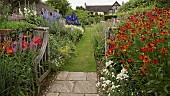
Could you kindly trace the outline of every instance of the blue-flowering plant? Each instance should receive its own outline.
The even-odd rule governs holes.
[[[71,14],[73,15],[67,15],[66,18],[66,24],[71,25],[80,25],[79,21],[78,20],[78,16],[77,18],[76,14]]]

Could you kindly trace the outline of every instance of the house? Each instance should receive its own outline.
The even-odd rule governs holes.
[[[44,9],[50,11],[48,12],[54,13],[55,11],[44,3],[43,2],[40,2],[36,3],[36,10],[38,14],[42,14],[41,13],[43,7]]]
[[[90,12],[90,13],[94,15],[94,14],[98,13],[98,15],[102,15],[107,14],[112,15],[117,12],[117,11],[119,7],[120,6],[121,6],[117,1],[112,5],[86,5],[86,2],[85,5],[85,9]]]

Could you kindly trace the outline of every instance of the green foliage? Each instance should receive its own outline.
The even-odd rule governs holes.
[[[86,10],[81,6],[76,6],[76,10]]]
[[[57,10],[58,8],[60,12],[58,13],[60,13],[64,16],[65,16],[67,12],[71,9],[71,7],[67,0],[48,0],[47,2],[46,0],[46,4],[53,7],[53,8]]]
[[[170,2],[170,0],[129,0],[131,1],[127,2],[121,6],[118,10],[118,13],[115,14],[119,16],[117,17],[125,17],[125,16],[127,17],[133,15],[135,13],[140,13],[144,12],[153,8],[169,8]]]
[[[122,18],[126,19],[135,13],[141,13],[152,9],[155,8],[155,5],[150,5],[152,6],[144,7],[139,7],[132,9],[134,10],[125,11],[121,12],[121,11],[115,14],[120,18]]]
[[[35,87],[34,84],[35,78],[33,70],[33,61],[36,55],[34,54],[36,53],[30,53],[30,51],[25,52],[21,52],[21,51],[16,54],[12,55],[11,55],[0,53],[0,61],[1,59],[0,66],[0,95],[3,96],[34,96]]]
[[[32,24],[31,24],[25,21],[17,21],[5,20],[7,21],[0,22],[0,29],[15,29],[13,30],[18,29],[25,28],[23,29],[29,28],[33,28],[37,26]]]
[[[135,8],[143,7],[141,8],[147,7],[151,5],[154,5],[154,2],[155,4],[154,0],[129,0],[131,1],[127,2],[121,6],[118,10],[118,12],[125,12],[131,10],[133,10]]]
[[[94,35],[93,41],[94,51],[94,55],[96,60],[104,58],[102,57],[105,56],[105,40],[104,25],[101,23],[99,23],[94,26],[95,30],[96,31],[92,34],[94,34],[93,37]]]
[[[71,10],[66,14],[69,15],[70,15],[74,13],[75,14],[78,16],[78,20],[79,20],[81,24],[85,25],[88,24],[89,13],[87,11],[81,10]]]
[[[40,17],[35,16],[31,16],[27,18],[26,17],[26,21],[31,24],[35,24],[34,25],[46,27],[49,26],[49,22],[48,22],[42,18]]]
[[[49,30],[50,34],[50,39],[51,53],[52,51],[51,56],[52,70],[54,71],[58,71],[59,69],[63,67],[63,66],[66,62],[67,61],[74,55],[75,49],[75,45],[80,39],[83,34],[82,29],[82,28],[71,25],[66,25],[68,26],[63,27],[65,26],[58,26],[54,27]]]
[[[107,21],[108,19],[117,18],[117,15],[104,15],[104,20]]]
[[[66,62],[66,61],[72,57],[73,54],[74,56],[74,52],[75,46],[73,42],[70,42],[70,39],[68,37],[64,36],[59,36],[55,34],[53,36],[51,33],[50,37],[51,55],[50,53],[51,59],[50,57],[52,67],[52,71],[59,71],[59,70]]]
[[[11,8],[12,10],[11,5],[12,4],[5,4],[2,2],[0,2],[0,9],[4,9],[2,10],[0,10],[0,22],[2,22],[6,20],[7,20],[8,17],[11,13]]]

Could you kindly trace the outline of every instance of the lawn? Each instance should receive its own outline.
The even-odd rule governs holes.
[[[78,44],[76,46],[75,56],[67,62],[64,66],[62,70],[64,71],[79,72],[95,72],[96,70],[96,65],[94,57],[94,51],[92,42],[93,38],[93,32],[96,30],[92,27],[87,27],[86,25],[84,34],[82,38]]]

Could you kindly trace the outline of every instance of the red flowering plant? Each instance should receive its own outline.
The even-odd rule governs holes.
[[[7,54],[11,54],[11,55],[15,53],[21,49],[21,51],[24,51],[28,49],[32,49],[34,52],[37,48],[37,47],[41,46],[42,40],[41,38],[35,37],[32,38],[32,34],[24,33],[20,33],[19,35],[19,39],[16,38],[15,40],[9,36],[4,36],[6,35],[2,36],[2,41],[0,45],[0,49],[1,53]]]
[[[170,13],[170,9],[159,9],[155,8],[153,10],[139,14],[135,14],[126,20],[126,24],[119,29],[113,44],[112,43],[110,49],[106,52],[106,56],[110,56],[110,59],[116,64],[123,67],[124,68],[128,71],[129,78],[129,82],[121,86],[127,87],[130,90],[128,94],[140,94],[148,96],[157,96],[155,95],[162,96],[166,96],[169,94],[170,90],[170,74],[168,71],[170,67]],[[123,90],[126,91],[128,90]]]

